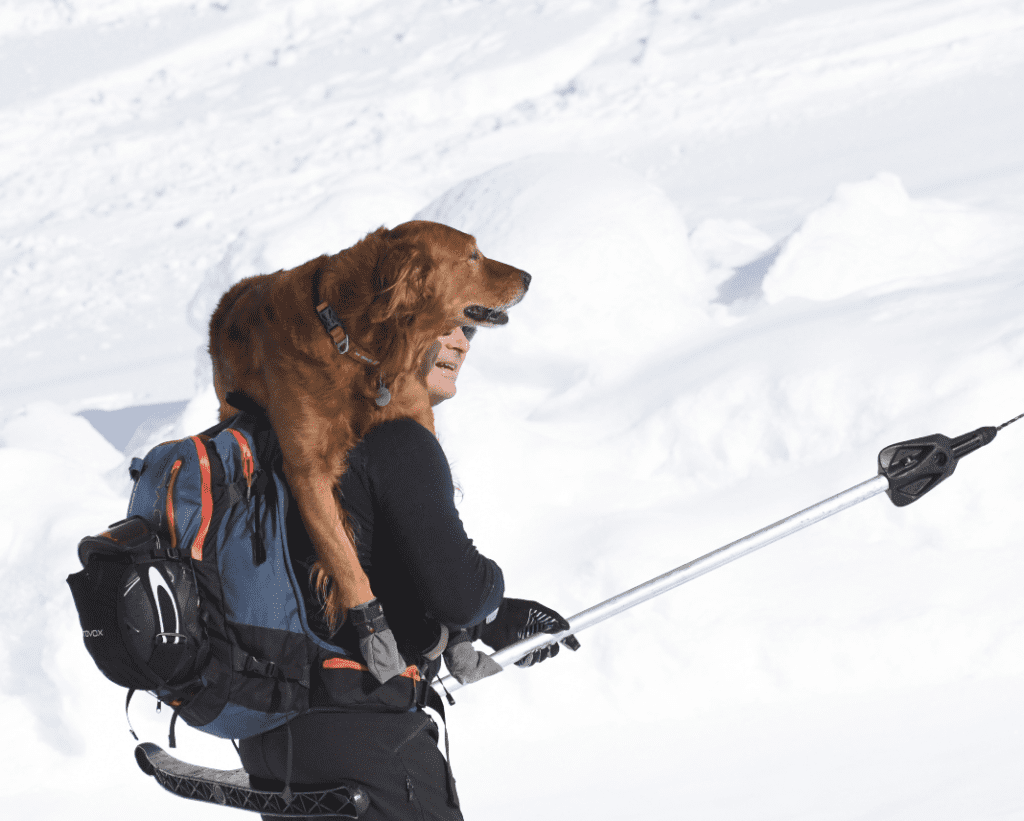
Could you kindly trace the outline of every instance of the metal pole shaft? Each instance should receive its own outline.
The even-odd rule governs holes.
[[[880,475],[825,500],[622,593],[577,614],[569,619],[570,629],[558,634],[537,634],[492,654],[491,658],[504,668],[519,660],[534,650],[581,631],[709,572],[887,490],[890,484],[886,476]],[[449,674],[440,681],[449,692],[463,686]]]

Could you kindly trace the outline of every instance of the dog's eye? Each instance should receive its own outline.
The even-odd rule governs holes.
[[[462,326],[462,330],[467,341],[471,340],[478,330],[476,326]]]
[[[472,261],[476,261],[480,259],[480,255],[478,250],[474,250],[470,256],[469,259]]]

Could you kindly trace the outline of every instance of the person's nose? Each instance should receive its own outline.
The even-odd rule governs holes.
[[[465,356],[469,349],[470,343],[461,327],[459,327],[452,333],[447,341],[447,347],[460,353]]]

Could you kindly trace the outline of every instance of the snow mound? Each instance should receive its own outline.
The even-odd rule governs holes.
[[[835,299],[866,288],[891,288],[905,282],[950,274],[990,262],[1020,245],[1020,221],[935,199],[912,200],[897,175],[882,173],[868,181],[838,185],[834,196],[823,206],[810,214],[786,242],[763,282],[764,298],[773,303],[792,296],[821,300]]]
[[[475,235],[485,255],[527,270],[535,277],[525,301],[511,313],[511,322],[503,334],[502,349],[523,357],[576,363],[577,372],[621,366],[706,323],[706,305],[711,293],[702,267],[688,245],[686,223],[663,191],[629,170],[598,158],[544,153],[508,163],[459,184],[416,214],[417,218],[438,221]]]
[[[36,403],[23,409],[0,429],[0,621],[5,627],[5,640],[0,647],[0,691],[5,701],[16,696],[24,708],[7,712],[4,731],[12,738],[39,738],[43,744],[22,745],[18,764],[27,764],[22,788],[39,788],[50,784],[55,752],[60,757],[80,755],[88,747],[89,708],[109,692],[102,677],[91,675],[93,666],[77,630],[78,620],[64,581],[68,573],[79,569],[75,547],[84,535],[98,532],[123,516],[127,499],[112,491],[104,475],[122,462],[122,455],[85,420],[50,403]]]
[[[24,407],[0,428],[0,447],[48,454],[74,465],[76,471],[83,468],[102,473],[119,466],[124,456],[84,418],[69,414],[54,403],[46,402],[36,402]]]
[[[334,254],[355,244],[367,234],[382,226],[392,227],[407,220],[409,216],[423,201],[421,195],[389,181],[387,186],[376,184],[352,185],[336,190],[332,195],[321,198],[306,210],[293,215],[287,223],[262,230],[267,239],[261,255],[266,267],[261,273],[289,269],[324,254]]]
[[[734,269],[749,263],[764,253],[775,244],[775,240],[769,235],[744,220],[704,219],[690,235],[690,244],[693,251],[700,260],[710,268],[721,268]]]

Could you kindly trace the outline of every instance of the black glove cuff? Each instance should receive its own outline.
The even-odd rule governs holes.
[[[469,642],[474,640],[470,630],[462,629],[450,633],[448,637],[447,644],[448,647],[453,647],[458,644]]]
[[[378,600],[373,599],[367,603],[348,610],[353,625],[360,639],[365,639],[375,634],[390,629],[384,615],[382,606]]]

